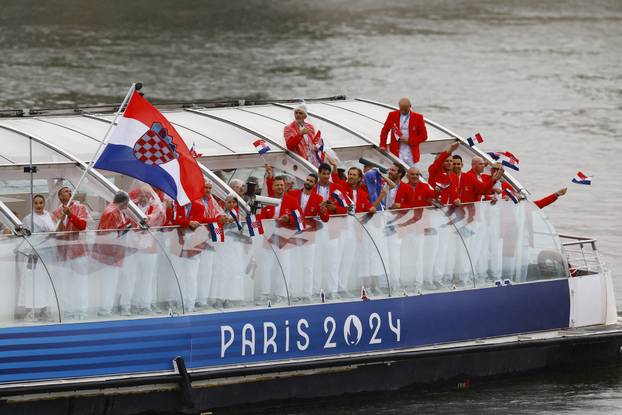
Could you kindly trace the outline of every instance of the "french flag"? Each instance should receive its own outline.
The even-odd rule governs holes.
[[[496,161],[500,161],[503,166],[510,168],[514,170],[519,171],[519,159],[515,155],[508,151],[503,152],[491,152],[487,153]]]
[[[292,211],[291,216],[293,220],[295,226],[298,231],[303,231],[305,228],[305,226],[302,213],[299,209],[294,209],[296,210]]]
[[[254,140],[253,144],[260,155],[262,155],[270,151],[270,148],[266,141],[261,139],[259,139],[255,141]]]
[[[468,142],[469,146],[473,147],[476,143],[480,144],[484,142],[484,140],[480,133],[476,133],[473,137],[469,137],[465,140]]]
[[[246,217],[246,223],[249,233],[250,236],[253,237],[257,235],[262,235],[264,234],[264,230],[262,225],[261,220],[257,219],[255,214],[248,214]]]
[[[585,175],[583,172],[579,171],[575,177],[572,180],[573,183],[584,185],[591,185],[592,177],[590,176]]]
[[[117,172],[140,180],[156,187],[184,206],[204,195],[203,175],[198,164],[179,134],[164,116],[138,92],[134,91],[124,112],[102,150],[94,165],[95,168]]]
[[[518,198],[516,196],[513,191],[507,188],[505,190],[504,188],[504,193],[514,204],[518,204],[519,202]]]
[[[212,241],[215,242],[219,242],[217,241],[224,242],[225,237],[223,229],[218,225],[213,223],[209,223],[207,226]]]
[[[233,219],[238,229],[238,230],[242,230],[242,225],[240,224],[238,212],[234,210],[230,210],[229,213],[229,214]]]
[[[346,208],[349,206],[348,200],[339,189],[336,189],[331,195],[340,206]]]

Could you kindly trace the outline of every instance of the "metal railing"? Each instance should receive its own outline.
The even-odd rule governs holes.
[[[591,238],[560,234],[559,236],[562,241],[563,249],[567,257],[571,272],[575,276],[604,273],[606,271],[606,267],[596,247],[596,240]]]

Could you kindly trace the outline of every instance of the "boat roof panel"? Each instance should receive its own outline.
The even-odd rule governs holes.
[[[238,127],[201,114],[209,112],[206,110],[196,110],[196,112],[184,111],[173,111],[164,113],[167,118],[176,125],[183,126],[191,129],[204,137],[202,142],[206,145],[205,141],[211,141],[211,148],[219,147],[219,152],[223,154],[256,154],[256,150],[252,143],[258,139],[256,136]],[[202,154],[207,157],[217,155],[206,148],[206,150],[199,149]],[[279,150],[271,148],[271,151]]]
[[[29,139],[22,135],[4,128],[0,128],[0,165],[28,164],[30,161]],[[55,162],[72,162],[67,157],[49,148],[38,142],[33,140],[32,143],[32,163],[37,164]]]
[[[262,135],[271,141],[277,144],[282,148],[286,148],[283,136],[283,125],[277,121],[252,113],[235,108],[225,108],[223,109],[203,109],[198,111],[208,114],[227,120],[235,124],[245,127]],[[257,136],[251,142],[261,137]]]

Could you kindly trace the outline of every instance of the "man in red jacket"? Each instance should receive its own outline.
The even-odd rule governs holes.
[[[459,146],[459,142],[454,142],[438,155],[433,163],[428,167],[428,181],[430,185],[439,190],[439,199],[440,203],[445,205],[450,204],[459,203],[458,196],[458,176],[454,174],[452,170],[453,160],[450,156]]]
[[[92,257],[99,262],[90,274],[91,280],[98,282],[99,288],[98,316],[110,317],[117,295],[117,286],[126,253],[127,235],[117,231],[127,228],[131,223],[126,211],[129,201],[128,193],[120,191],[115,194],[113,201],[107,205],[102,213],[98,226],[98,230],[115,230],[115,232],[97,232],[96,241],[93,246]],[[122,315],[131,315],[129,308],[122,310]]]
[[[58,222],[58,231],[62,233],[57,236],[57,247],[58,265],[64,267],[66,271],[61,275],[60,282],[61,304],[65,318],[72,318],[85,319],[87,315],[89,293],[88,286],[88,277],[89,269],[88,252],[85,233],[77,231],[85,230],[90,217],[86,206],[74,199],[69,206],[68,204],[73,192],[66,186],[59,188],[58,195],[60,206],[52,212],[53,219]]]
[[[432,201],[436,196],[435,190],[427,183],[421,181],[421,173],[417,167],[411,167],[407,173],[408,184],[412,189],[407,207],[412,208],[423,207],[432,205]]]
[[[330,214],[347,214],[347,208],[340,206],[332,195],[337,190],[344,192],[340,185],[330,181],[332,169],[330,165],[326,163],[322,163],[318,168],[318,182],[316,188],[316,192],[323,200],[321,206],[326,208]]]
[[[296,199],[284,192],[285,186],[285,180],[283,176],[277,176],[272,179],[272,197],[282,200],[280,204],[276,206],[271,205],[263,206],[259,215],[260,220],[277,219],[278,222],[283,225],[288,225],[293,221],[290,217],[293,211],[301,208]]]
[[[400,110],[391,111],[388,115],[380,134],[380,148],[389,151],[400,158],[409,166],[416,164],[420,158],[419,144],[427,140],[427,131],[425,125],[424,119],[422,115],[411,111],[411,104],[409,98],[402,98],[399,102]],[[389,131],[391,135],[390,143],[387,146],[387,140]]]
[[[459,197],[461,203],[468,203],[481,201],[483,196],[489,194],[492,190],[495,184],[503,175],[503,169],[500,168],[496,170],[490,175],[482,174],[487,163],[480,157],[477,156],[472,159],[472,167],[470,171],[464,174],[460,184]]]
[[[381,201],[386,209],[395,209],[408,208],[410,201],[410,194],[412,190],[409,186],[402,182],[402,180],[406,173],[406,169],[401,164],[395,163],[388,169],[387,175],[388,179],[393,183],[389,186],[385,186],[381,191],[379,196],[373,204],[376,209]]]
[[[355,213],[375,213],[376,209],[371,203],[367,192],[363,186],[363,171],[357,167],[351,167],[347,173],[347,180],[341,179],[337,173],[336,162],[333,161],[333,172],[332,177],[334,182],[340,185],[345,195],[349,202],[355,204]]]
[[[327,222],[329,218],[329,214],[326,208],[321,206],[323,199],[314,191],[318,180],[317,174],[311,172],[307,177],[302,189],[295,189],[288,192],[287,195],[295,199],[300,205],[304,218],[318,216],[323,222]]]
[[[321,148],[322,141],[318,133],[313,125],[305,121],[307,117],[307,110],[305,104],[300,104],[295,107],[294,112],[295,120],[284,127],[284,138],[287,148],[304,158],[317,167],[323,162],[323,156]]]

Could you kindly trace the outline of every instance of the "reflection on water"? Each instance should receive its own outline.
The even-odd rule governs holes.
[[[158,102],[230,97],[315,97],[343,94],[393,102],[403,95],[413,96],[416,110],[466,136],[481,130],[487,151],[511,150],[521,158],[521,172],[516,175],[537,198],[568,185],[569,194],[544,211],[562,233],[594,236],[615,277],[618,303],[622,309],[622,258],[618,254],[622,241],[622,211],[618,206],[622,193],[615,173],[617,156],[622,149],[622,121],[619,115],[622,108],[622,4],[619,0],[561,1],[428,0],[415,2],[394,0],[349,2],[322,0],[313,2],[250,0],[168,2],[163,0],[87,2],[77,0],[3,2],[0,12],[0,109],[119,102],[131,81],[142,80],[147,95]],[[556,412],[555,402],[566,411],[613,407],[622,412],[620,370],[596,373],[611,379],[612,387],[596,382],[585,390],[553,377],[507,383],[502,387],[462,393],[440,393],[421,408],[407,399],[391,398],[374,403],[375,412],[432,412],[443,404],[443,412],[471,408],[470,412],[507,409],[509,396],[532,413]],[[594,185],[588,188],[568,184],[578,169],[594,175]],[[360,413],[364,408],[345,406],[340,413]]]

